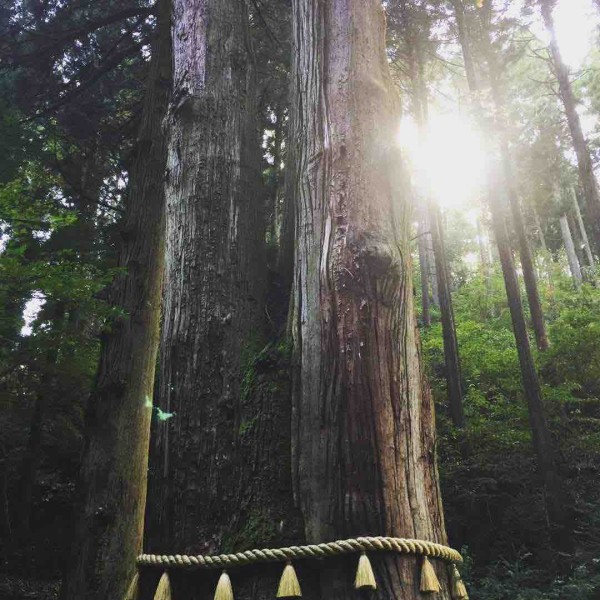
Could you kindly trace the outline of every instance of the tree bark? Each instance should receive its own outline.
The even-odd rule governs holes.
[[[430,208],[430,220],[438,283],[445,361],[445,374],[447,386],[450,415],[453,425],[458,428],[464,427],[465,423],[463,405],[463,391],[459,352],[451,293],[450,282],[443,236],[440,219],[439,208],[431,203]]]
[[[560,224],[561,232],[567,256],[570,272],[576,288],[580,288],[582,284],[582,275],[578,258],[576,252],[566,214],[563,214],[560,218]]]
[[[584,222],[583,220],[576,193],[574,187],[571,190],[571,196],[578,227],[582,241],[583,241],[586,258],[589,266],[593,268],[595,265],[595,261],[592,252]]]
[[[495,53],[487,38],[484,34],[482,42],[489,69],[489,85],[495,108],[497,133],[504,177],[504,186],[507,191],[512,220],[517,237],[519,254],[534,334],[538,349],[544,351],[548,349],[549,345],[533,259],[517,194],[513,184],[514,180],[513,166],[506,134],[506,128],[504,122],[505,104],[504,95],[500,82],[501,75]]]
[[[148,510],[146,546],[150,552],[190,554],[237,551],[286,540],[293,536],[292,520],[287,517],[291,507],[290,426],[291,404],[283,398],[271,402],[252,392],[258,358],[264,356],[264,306],[266,272],[264,238],[264,197],[260,188],[260,152],[254,66],[245,3],[235,0],[174,0],[174,93],[168,119],[170,134],[167,170],[167,240],[163,327],[160,351],[160,382],[156,403],[169,418],[155,427],[151,460],[151,503]],[[211,575],[191,579],[180,571],[173,573],[174,596],[180,600],[198,597],[199,587],[215,583]],[[236,581],[236,597],[269,597],[273,590],[241,588]]]
[[[430,299],[429,292],[430,288],[429,277],[429,265],[427,247],[427,241],[426,236],[429,235],[426,222],[424,218],[420,218],[418,228],[418,249],[421,283],[421,292],[422,296],[421,301],[423,326],[427,327],[431,326],[430,304]]]
[[[577,159],[579,178],[581,187],[585,201],[585,207],[595,243],[596,251],[600,253],[600,194],[597,181],[594,172],[590,152],[582,128],[579,116],[576,109],[577,102],[571,84],[568,68],[563,61],[556,37],[552,12],[554,2],[550,0],[541,0],[541,13],[546,28],[550,36],[550,42],[549,49],[555,73],[559,86],[560,97],[563,104]]]
[[[547,494],[547,507],[552,525],[559,526],[564,524],[565,509],[561,504],[562,495],[559,486],[552,439],[548,425],[540,386],[530,346],[518,282],[505,221],[502,198],[498,192],[493,192],[490,201],[493,227],[498,249],[503,274],[519,361],[523,387],[528,408],[529,417],[537,463]]]
[[[86,409],[85,442],[74,520],[74,539],[61,594],[62,600],[103,600],[123,597],[135,571],[135,558],[141,550],[146,491],[149,433],[160,316],[160,296],[163,268],[164,218],[164,198],[163,181],[166,157],[166,145],[162,129],[162,122],[167,106],[171,80],[169,28],[169,2],[160,0],[157,37],[153,46],[147,88],[134,161],[131,170],[119,264],[125,271],[115,282],[111,291],[111,304],[124,310],[124,315],[104,337],[97,377]]]
[[[355,535],[398,535],[442,541],[446,539],[436,467],[433,403],[421,370],[413,305],[409,243],[410,210],[395,136],[400,110],[390,77],[385,52],[385,20],[379,0],[294,0],[294,77],[298,82],[293,108],[301,136],[297,137],[297,244],[292,317],[295,364],[293,438],[295,488],[304,519],[307,541],[314,542]],[[401,597],[407,600],[420,598],[415,560],[383,555],[372,559],[378,578],[377,598]],[[334,600],[349,597],[353,592],[348,570],[334,561],[322,564],[318,597]],[[438,598],[449,599],[448,582],[442,566],[436,565],[443,589]]]
[[[519,253],[530,313],[532,325],[537,346],[540,351],[548,350],[549,345],[539,291],[536,272],[519,202],[512,185],[509,191],[510,198],[509,202],[512,215],[512,220],[517,234]],[[512,169],[509,165],[505,166],[507,182],[511,180]],[[510,161],[507,147],[504,152],[504,162]]]
[[[433,238],[430,231],[425,237],[427,253],[427,261],[429,268],[429,279],[431,286],[431,305],[438,307],[440,306],[440,293],[438,283],[437,269],[434,250]]]

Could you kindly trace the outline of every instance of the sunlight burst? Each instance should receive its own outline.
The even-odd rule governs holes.
[[[410,165],[415,187],[424,194],[430,194],[442,208],[471,208],[477,201],[485,178],[486,162],[484,144],[480,134],[468,119],[458,114],[444,113],[432,113],[429,118],[429,126],[425,136],[421,135],[415,122],[410,118],[403,118],[400,125],[398,140]]]

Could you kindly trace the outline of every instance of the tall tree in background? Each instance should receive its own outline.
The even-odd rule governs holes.
[[[595,262],[584,222],[579,205],[577,194],[574,187],[571,187],[568,193],[570,194],[575,215],[587,262],[588,262],[588,266],[593,268],[595,266]]]
[[[170,8],[168,0],[159,0],[158,30],[153,45],[147,88],[133,163],[129,172],[130,186],[126,203],[126,217],[122,226],[119,265],[125,270],[114,283],[110,295],[111,304],[123,311],[105,335],[96,380],[86,412],[85,447],[78,489],[79,498],[75,511],[74,539],[61,596],[64,600],[122,598],[134,573],[135,556],[141,551],[146,492],[148,451],[155,368],[158,344],[164,251],[164,174],[166,158],[166,143],[161,124],[166,113],[171,80]]]
[[[292,317],[295,364],[293,441],[295,485],[309,543],[366,533],[446,540],[436,468],[433,404],[421,370],[413,305],[409,242],[410,203],[407,198],[395,136],[400,108],[392,83],[385,52],[385,18],[379,0],[294,0],[294,77],[298,82],[293,103],[297,177],[296,204],[297,210],[294,300]],[[378,559],[378,597],[420,598],[414,564],[391,556]],[[347,575],[329,573],[319,580],[321,598],[346,599],[352,592]],[[440,598],[449,598],[447,579],[440,571],[443,587]]]
[[[443,335],[446,380],[450,413],[453,424],[459,428],[464,426],[463,395],[459,353],[451,292],[450,277],[444,241],[444,235],[440,211],[426,186],[423,201],[431,239],[434,259]],[[395,27],[395,34],[402,39],[411,89],[411,111],[415,119],[423,144],[428,136],[429,107],[427,84],[425,78],[427,47],[430,31],[429,17],[424,6],[416,6],[405,0],[395,0],[389,8],[392,23]]]
[[[576,288],[580,289],[583,279],[579,260],[576,251],[568,220],[567,213],[561,215],[559,219],[561,232],[571,275]]]
[[[430,303],[431,305],[430,292],[430,270],[427,243],[427,236],[429,235],[428,226],[426,219],[426,211],[421,208],[418,218],[417,240],[421,283],[421,308],[423,325],[428,328],[431,324]]]
[[[478,27],[477,22],[469,18],[462,0],[452,0],[459,40],[461,46],[467,81],[475,114],[485,130],[487,123],[481,95],[487,87],[497,115],[505,115],[505,103],[504,93],[499,81],[502,75],[495,52],[488,40],[486,27],[490,17],[491,4],[488,2],[480,9],[483,25]],[[497,134],[502,166],[504,174],[504,185],[508,195],[508,201],[518,244],[518,248],[531,318],[532,325],[538,349],[546,351],[549,345],[533,259],[518,196],[514,186],[514,170],[503,119]],[[481,51],[480,62],[484,57],[487,64],[487,77],[475,59],[477,46]]]
[[[520,291],[507,228],[507,215],[505,209],[509,187],[507,180],[508,171],[504,157],[506,149],[503,136],[503,126],[496,115],[492,124],[495,134],[494,144],[501,176],[489,181],[489,203],[492,220],[492,227],[498,249],[518,355],[524,392],[527,402],[534,447],[539,470],[547,492],[547,505],[551,523],[556,527],[554,541],[561,543],[560,537],[565,518],[565,508],[562,503],[554,450],[546,415],[539,381],[530,345]],[[465,21],[464,3],[460,0],[453,0],[460,42],[468,72],[476,72],[473,60],[473,32],[470,36]],[[488,2],[481,8],[476,8],[479,21],[478,34],[481,52],[492,72],[496,75],[494,50],[491,46],[487,28],[490,22],[490,7]],[[477,108],[482,89],[478,86],[470,89]],[[468,78],[469,85],[478,80],[472,76]],[[501,108],[496,101],[496,112]]]
[[[553,10],[557,0],[539,0],[543,20],[550,37],[549,50],[552,62],[553,69],[559,85],[559,95],[563,105],[577,160],[579,179],[585,202],[585,207],[592,229],[596,252],[600,252],[600,193],[594,172],[590,152],[583,131],[579,115],[577,111],[577,100],[573,91],[568,68],[564,62],[559,48],[554,27]]]

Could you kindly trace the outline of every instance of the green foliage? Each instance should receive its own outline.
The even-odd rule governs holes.
[[[600,560],[593,561],[579,565],[566,577],[557,577],[547,584],[540,587],[538,582],[544,577],[544,573],[527,565],[529,556],[525,555],[513,562],[501,561],[492,565],[484,576],[469,585],[471,597],[484,600],[596,600],[600,591]]]
[[[435,320],[430,328],[422,330],[422,346],[437,405],[440,465],[444,501],[451,541],[456,544],[468,544],[470,551],[465,571],[472,598],[487,600],[565,600],[572,598],[592,599],[597,597],[600,583],[600,565],[593,560],[599,553],[600,515],[598,476],[600,472],[600,403],[599,399],[600,357],[598,318],[600,311],[600,289],[586,283],[578,292],[560,267],[551,269],[551,278],[540,283],[551,345],[547,352],[535,354],[551,427],[559,448],[563,476],[576,521],[573,536],[578,559],[563,556],[562,575],[546,551],[549,543],[542,487],[536,473],[527,409],[523,395],[517,354],[501,276],[496,271],[489,282],[476,273],[456,290],[453,297],[465,395],[464,404],[467,426],[462,433],[454,429],[449,419],[445,388],[443,346],[440,323]]]
[[[587,396],[600,396],[600,346],[597,342],[600,338],[600,290],[587,283],[578,291],[573,290],[571,281],[563,277],[558,283],[555,289],[555,304],[559,307],[556,316],[549,326],[549,332],[552,344],[548,352],[543,355],[541,362],[544,371],[553,381],[579,387]]]

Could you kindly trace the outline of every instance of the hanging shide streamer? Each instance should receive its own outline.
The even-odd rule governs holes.
[[[171,555],[143,554],[137,557],[137,567],[160,567],[171,570],[177,568],[191,568],[210,569],[228,567],[238,567],[258,563],[287,561],[280,580],[277,594],[277,598],[297,598],[302,596],[300,585],[291,560],[314,558],[320,559],[338,555],[360,553],[354,584],[357,589],[364,588],[377,589],[376,582],[372,566],[366,552],[383,552],[410,555],[422,556],[420,587],[421,593],[438,593],[441,588],[434,568],[430,562],[428,556],[444,561],[450,570],[452,600],[468,600],[467,590],[454,563],[462,563],[462,557],[456,550],[444,545],[424,540],[382,536],[375,537],[360,537],[308,545],[277,548],[252,549],[232,554],[208,555]],[[227,572],[223,571],[216,588],[214,600],[234,600],[231,581]],[[166,570],[162,576],[153,600],[172,600],[169,578]],[[137,600],[138,579],[135,577],[124,600]]]
[[[277,598],[296,597],[302,597],[301,590],[297,576],[294,567],[289,560],[283,571],[280,581],[277,593]]]
[[[234,600],[232,584],[229,576],[224,569],[220,577],[215,591],[214,600]]]
[[[137,600],[139,591],[139,574],[137,569],[131,581],[123,600]]]
[[[172,600],[172,597],[170,581],[168,573],[165,571],[161,577],[154,596],[154,600]]]
[[[376,583],[370,560],[364,551],[359,558],[355,581],[355,588],[367,588],[376,589]]]
[[[424,556],[421,571],[420,591],[424,593],[436,593],[440,591],[441,587],[434,569],[427,557],[428,556]]]
[[[463,581],[456,565],[451,565],[451,578],[452,584],[451,593],[453,600],[470,600],[467,592],[466,587]]]

